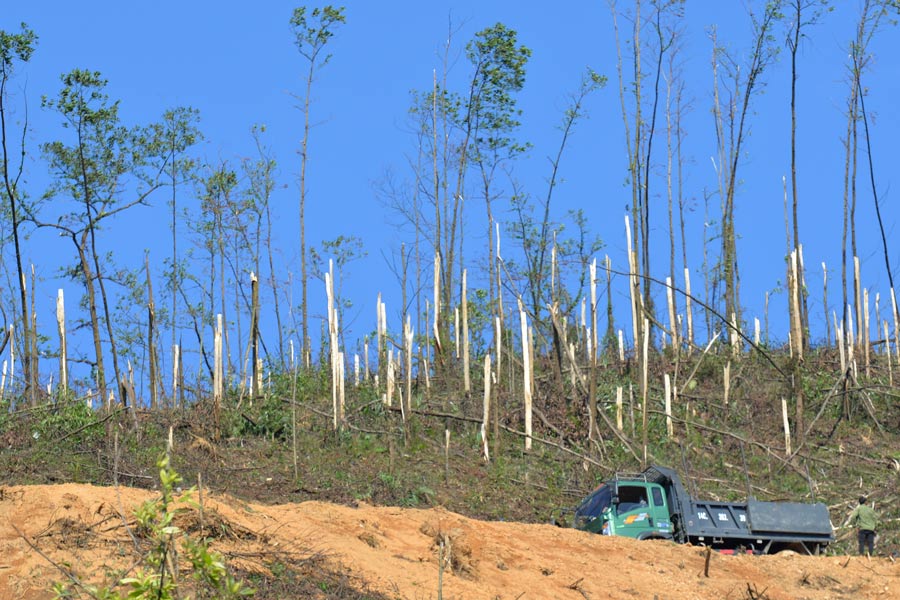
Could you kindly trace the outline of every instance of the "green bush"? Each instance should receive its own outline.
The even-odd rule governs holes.
[[[45,406],[43,412],[39,412],[34,423],[32,434],[35,440],[57,440],[64,436],[71,437],[72,441],[89,443],[101,440],[106,431],[102,427],[96,426],[99,422],[98,414],[89,407],[85,402],[76,400],[69,400]]]

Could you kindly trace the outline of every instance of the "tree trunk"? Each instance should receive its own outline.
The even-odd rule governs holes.
[[[149,264],[149,257],[145,257],[145,263],[147,279],[148,293],[148,337],[147,341],[149,372],[150,400],[151,409],[156,409],[159,407],[158,400],[159,395],[158,392],[159,370],[156,340],[155,307],[152,286],[152,281]]]

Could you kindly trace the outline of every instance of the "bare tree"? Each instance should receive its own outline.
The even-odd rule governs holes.
[[[662,97],[660,90],[664,61],[674,42],[674,25],[683,15],[684,0],[650,0],[650,15],[642,17],[642,0],[634,0],[634,13],[623,13],[631,22],[631,53],[632,71],[630,79],[626,79],[624,72],[624,60],[618,22],[620,14],[616,0],[607,0],[612,15],[617,49],[617,70],[621,111],[624,127],[628,170],[631,192],[631,210],[634,226],[633,247],[628,250],[637,256],[635,263],[639,271],[636,275],[642,280],[642,303],[644,312],[652,317],[648,321],[653,324],[654,302],[651,292],[650,246],[653,149],[657,128],[657,118]],[[652,87],[645,89],[644,79],[652,76]],[[644,53],[653,57],[650,65],[644,65]],[[649,26],[653,35],[645,37],[642,33]],[[638,337],[642,320],[638,319]],[[630,105],[626,88],[630,88]]]
[[[680,237],[682,267],[687,268],[687,244],[684,228],[684,213],[685,203],[684,192],[682,144],[685,133],[680,122],[688,109],[684,96],[685,84],[681,54],[684,31],[683,25],[679,22],[669,26],[669,35],[671,46],[668,56],[665,77],[666,90],[665,103],[666,133],[666,186],[669,242],[669,276],[672,283],[676,283],[676,239]],[[678,219],[678,230],[675,225],[676,204]]]
[[[845,328],[851,316],[847,313],[849,302],[847,280],[847,236],[850,235],[850,244],[851,256],[858,256],[856,230],[858,143],[858,126],[860,118],[860,94],[863,90],[860,82],[863,74],[871,64],[872,57],[869,50],[870,43],[878,30],[888,10],[893,4],[891,0],[865,0],[861,6],[854,39],[850,44],[848,72],[849,71],[847,110],[847,123],[846,136],[843,140],[845,151],[843,205],[842,246],[842,311]],[[860,284],[854,276],[853,289],[854,298],[858,298],[861,293]],[[857,306],[857,323],[861,323],[861,307]]]
[[[254,233],[254,269],[258,275],[262,269],[260,261],[260,244],[265,243],[269,275],[268,281],[271,289],[278,347],[278,361],[282,368],[286,368],[285,357],[284,330],[282,325],[279,295],[279,284],[275,270],[271,197],[276,184],[275,179],[277,164],[263,138],[266,128],[260,124],[251,129],[257,153],[256,159],[244,159],[242,163],[244,173],[248,180],[246,196],[252,211],[256,213],[256,227]],[[265,234],[261,229],[263,221],[265,225]]]
[[[801,42],[806,35],[805,28],[819,23],[825,12],[830,9],[827,0],[789,0],[789,26],[786,41],[791,57],[791,84],[790,101],[791,123],[791,191],[792,205],[791,218],[793,229],[793,241],[792,248],[800,254],[800,231],[798,213],[799,200],[798,193],[797,160],[797,113],[796,109],[798,73],[797,58]],[[801,294],[799,306],[802,340],[797,340],[793,343],[801,344],[805,348],[809,343],[809,327],[806,290],[801,286],[804,279],[802,261],[798,265],[798,275]]]
[[[719,45],[714,30],[712,34],[713,47],[714,105],[713,110],[715,119],[718,154],[718,170],[719,192],[722,206],[720,274],[719,279],[724,286],[725,318],[741,323],[741,311],[739,297],[739,279],[735,221],[735,200],[737,188],[737,173],[743,150],[743,146],[750,129],[749,117],[752,98],[765,86],[761,76],[777,58],[778,50],[772,30],[777,20],[781,18],[781,0],[766,1],[761,15],[750,9],[749,14],[752,30],[752,43],[748,59],[744,62]],[[719,87],[724,87],[725,99]]]

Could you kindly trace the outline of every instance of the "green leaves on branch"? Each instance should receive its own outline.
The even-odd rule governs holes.
[[[294,9],[290,22],[291,28],[299,53],[311,62],[315,63],[321,50],[334,35],[336,27],[347,22],[344,13],[345,8],[328,5],[322,8],[315,8],[310,11],[303,6]],[[331,59],[329,54],[322,59],[321,64],[326,64]]]
[[[521,112],[517,107],[513,94],[521,91],[525,83],[526,65],[532,53],[526,46],[518,44],[516,31],[508,28],[501,22],[476,33],[475,38],[466,45],[466,56],[475,68],[466,118],[477,132],[476,145],[483,146],[492,151],[501,148],[509,148],[512,154],[525,150],[525,146],[516,146],[508,135],[520,125],[518,118]]]
[[[201,138],[196,126],[197,112],[188,108],[177,108],[166,112],[162,122],[142,127],[128,128],[121,123],[118,112],[119,102],[111,100],[106,93],[107,80],[95,71],[76,69],[61,76],[62,88],[55,98],[43,96],[42,107],[60,114],[63,127],[71,132],[66,140],[58,140],[43,144],[42,148],[54,180],[43,198],[50,199],[60,195],[79,203],[73,212],[63,217],[59,224],[79,232],[87,220],[95,223],[104,217],[136,204],[146,204],[149,193],[161,185],[160,176],[185,149]],[[121,197],[130,191],[133,199],[128,201]],[[188,164],[180,164],[182,170]]]
[[[4,82],[11,75],[15,61],[24,63],[29,61],[35,47],[37,37],[33,30],[29,29],[25,23],[20,23],[21,33],[9,33],[0,29],[0,77]]]

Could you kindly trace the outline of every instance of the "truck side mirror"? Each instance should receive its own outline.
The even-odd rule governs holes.
[[[619,497],[617,494],[613,494],[611,498],[611,504],[614,505],[618,505],[619,503]]]

